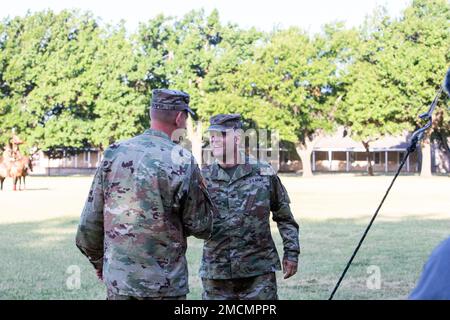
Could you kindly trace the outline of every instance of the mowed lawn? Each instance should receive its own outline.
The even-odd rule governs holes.
[[[96,278],[90,265],[74,245],[74,237],[80,213],[91,182],[92,177],[29,177],[27,191],[11,192],[11,180],[6,182],[4,191],[0,193],[0,299],[105,299],[105,288]],[[337,299],[404,299],[414,286],[425,262],[432,249],[450,234],[450,177],[438,177],[424,179],[413,176],[401,176],[397,181],[380,214],[335,297]],[[302,250],[298,275],[284,281],[280,272],[278,275],[280,299],[327,299],[379,202],[392,177],[382,176],[322,175],[307,179],[292,175],[284,175],[282,179],[290,195],[293,211],[300,226],[300,238]],[[190,290],[189,299],[200,299],[202,290],[198,272],[202,246],[201,240],[189,239],[188,256],[190,275]],[[374,266],[380,273],[381,285],[378,290],[366,285]],[[283,247],[275,223],[272,232],[281,256]],[[80,288],[72,288],[75,271],[80,270]]]

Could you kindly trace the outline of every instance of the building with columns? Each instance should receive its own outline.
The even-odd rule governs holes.
[[[323,137],[315,143],[311,157],[311,163],[312,171],[317,173],[338,172],[346,173],[357,172],[367,172],[367,154],[362,143],[354,140],[347,136],[343,136],[343,131],[339,130],[335,135]],[[90,148],[74,154],[69,154],[62,150],[59,158],[50,157],[46,152],[40,151],[33,158],[33,175],[89,175],[94,173],[102,158],[101,150]],[[370,142],[369,147],[374,173],[391,173],[396,171],[407,151],[409,135],[407,133],[396,137],[390,136]],[[281,146],[277,160],[273,150],[266,149],[271,152],[272,157],[268,160],[277,171],[284,172],[301,172],[302,164],[295,151]],[[432,173],[450,174],[450,158],[443,148],[437,143],[432,143],[431,148],[431,157]],[[417,151],[411,154],[402,170],[406,173],[416,173],[420,171],[421,155],[419,148]],[[204,160],[210,152],[209,148],[202,149]],[[450,145],[450,138],[447,144]]]
[[[318,140],[314,146],[311,157],[311,166],[313,172],[349,172],[367,172],[367,153],[362,143],[351,139],[348,135],[344,136],[342,128],[332,136],[325,136]],[[397,136],[388,136],[374,141],[369,144],[370,156],[372,162],[372,166],[375,173],[385,173],[396,172],[406,153],[409,145],[409,135],[406,131],[403,135]],[[450,173],[450,161],[449,152],[445,152],[445,147],[436,142],[431,145],[431,171],[435,173],[446,174]],[[300,160],[294,151],[288,151],[282,150],[280,153],[280,171],[290,172],[301,171],[302,165]],[[401,172],[415,173],[420,172],[422,155],[419,147],[418,150],[409,156]],[[450,138],[447,144],[450,145]]]
[[[348,137],[341,138],[334,136],[322,138],[315,146],[312,153],[312,170],[319,172],[329,171],[346,172],[350,172],[367,171],[367,153],[362,143],[355,141]],[[374,172],[383,172],[385,173],[397,171],[399,165],[402,161],[407,152],[408,143],[404,136],[398,137],[386,137],[370,143],[369,148]],[[419,172],[420,166],[418,151],[409,156],[405,165],[402,170],[405,172]]]
[[[89,175],[94,174],[102,158],[102,154],[99,149],[90,148],[74,154],[67,154],[66,150],[61,150],[61,157],[58,158],[50,157],[48,153],[40,151],[33,156],[33,170],[32,175],[45,175],[49,176],[68,175]]]

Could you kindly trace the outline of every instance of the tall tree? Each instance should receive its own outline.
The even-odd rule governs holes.
[[[370,143],[386,135],[395,135],[406,129],[412,129],[408,123],[400,96],[400,92],[398,87],[387,81],[384,69],[380,68],[380,64],[386,49],[385,41],[387,28],[392,22],[386,15],[385,10],[381,8],[361,27],[359,41],[353,58],[354,62],[350,66],[349,71],[345,76],[346,90],[338,117],[339,121],[351,129],[350,133],[353,138],[362,143],[366,151],[369,175],[373,175],[372,160],[370,156]]]
[[[148,71],[146,67],[146,62],[153,57],[143,57],[139,52],[139,44],[127,38],[126,32],[123,23],[106,29],[102,37],[103,39],[95,55],[94,66],[90,72],[97,91],[94,98],[93,123],[90,141],[95,146],[103,149],[113,142],[131,137],[143,131],[149,125],[148,110],[150,98],[148,92],[154,81],[148,81]]]
[[[416,0],[406,10],[400,19],[390,19],[382,9],[378,10],[362,28],[359,49],[355,57],[355,61],[346,80],[348,84],[347,93],[343,99],[344,113],[340,118],[350,127],[352,136],[363,143],[369,156],[370,142],[385,135],[395,135],[405,130],[412,131],[420,124],[417,115],[426,110],[442,80],[443,75],[449,62],[450,42],[448,30],[449,26],[449,3],[439,0],[428,1]],[[427,175],[431,174],[431,165],[428,135],[423,142],[422,174]],[[443,119],[448,117],[447,111],[441,110]],[[369,174],[372,174],[370,158],[368,156]]]
[[[403,96],[409,101],[404,104],[407,113],[409,123],[414,127],[423,125],[418,118],[419,114],[427,109],[442,82],[445,73],[450,64],[450,2],[443,0],[414,0],[411,5],[404,12],[403,17],[390,26],[389,39],[389,47],[386,58],[380,67],[386,70],[388,80],[399,87]],[[426,177],[431,176],[431,168],[432,168],[430,143],[432,138],[443,138],[440,142],[445,142],[449,126],[450,114],[444,100],[441,100],[434,115],[438,121],[433,122],[433,127],[426,135],[422,143],[422,157],[421,176]]]
[[[4,23],[6,27],[6,39],[2,53],[3,66],[2,79],[8,88],[6,98],[1,100],[2,108],[7,111],[2,114],[1,128],[5,132],[14,127],[29,146],[34,145],[46,149],[57,147],[81,147],[89,138],[89,118],[93,107],[91,89],[94,85],[86,71],[91,67],[98,43],[98,27],[94,18],[89,14],[81,14],[74,12],[64,11],[57,15],[48,11],[28,15],[22,18],[18,17]]]
[[[304,176],[311,176],[312,172],[310,163],[312,150],[318,138],[326,132],[332,131],[334,127],[334,114],[338,106],[341,95],[341,84],[339,78],[339,73],[350,57],[349,40],[353,38],[354,31],[345,31],[340,24],[326,26],[323,33],[311,37],[297,28],[293,28],[286,30],[278,30],[256,45],[254,55],[239,67],[237,72],[225,79],[227,84],[222,84],[224,89],[219,95],[215,93],[210,102],[211,108],[219,111],[232,110],[241,112],[245,116],[254,120],[259,127],[278,130],[282,139],[294,142],[298,153],[302,160]]]

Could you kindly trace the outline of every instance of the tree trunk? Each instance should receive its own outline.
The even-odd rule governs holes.
[[[311,160],[312,148],[303,148],[297,147],[296,149],[298,154],[300,157],[302,164],[302,168],[303,172],[302,176],[305,177],[313,177],[313,175],[311,165]]]
[[[431,167],[431,148],[430,139],[429,135],[425,135],[425,136],[421,144],[422,161],[421,162],[421,171],[420,176],[423,177],[430,177],[432,176]]]
[[[323,132],[320,130],[318,130],[311,135],[306,137],[304,142],[298,142],[296,146],[296,150],[301,160],[302,164],[303,172],[302,177],[313,177],[313,174],[311,164],[311,156],[315,145],[320,138],[323,137]]]
[[[447,120],[444,114],[444,107],[436,111],[433,119],[432,128],[433,132],[437,135],[440,144],[439,148],[443,149],[445,156],[446,154],[446,159],[440,163],[444,165],[444,169],[450,174],[450,164],[446,160],[450,160],[450,147],[447,139],[450,132],[450,128]]]
[[[371,154],[370,156],[369,142],[367,142],[363,141],[362,143],[366,151],[367,163],[367,169],[369,176],[374,176],[373,168],[372,163]]]

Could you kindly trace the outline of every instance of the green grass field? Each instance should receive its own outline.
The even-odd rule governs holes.
[[[105,288],[96,278],[90,265],[74,245],[74,236],[80,212],[92,178],[46,178],[30,177],[29,190],[15,193],[8,190],[0,194],[0,250],[1,254],[0,273],[0,299],[105,299]],[[404,299],[414,286],[426,259],[433,248],[450,234],[450,180],[447,176],[424,179],[416,177],[400,177],[371,231],[335,297],[337,299]],[[290,194],[293,209],[301,230],[300,238],[302,250],[298,275],[286,281],[278,273],[279,293],[280,299],[327,299],[389,182],[390,177],[322,176],[308,179],[284,175],[283,180]],[[201,299],[201,282],[197,275],[203,242],[196,239],[189,239],[188,256],[190,276],[190,290],[189,299]],[[378,266],[381,277],[381,288],[369,289],[366,283],[369,276],[368,270],[369,266]],[[66,282],[70,275],[70,266],[79,266],[81,273],[81,285],[79,289],[69,289]],[[275,224],[272,231],[280,253],[282,253],[281,241]]]

